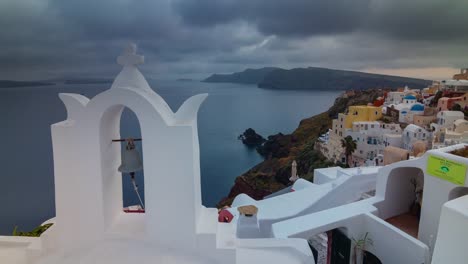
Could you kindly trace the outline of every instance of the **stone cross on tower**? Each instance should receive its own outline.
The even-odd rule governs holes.
[[[133,66],[137,65],[145,63],[144,62],[144,56],[138,55],[136,54],[137,50],[137,45],[133,43],[129,43],[125,50],[123,54],[117,58],[117,60],[118,64],[124,66],[124,67],[129,66]]]

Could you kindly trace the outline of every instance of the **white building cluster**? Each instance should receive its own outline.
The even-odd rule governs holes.
[[[468,142],[465,113],[468,113],[468,89],[465,89],[465,82],[468,82],[468,72],[465,68],[462,73],[454,76],[454,80],[449,80],[438,82],[434,82],[431,86],[421,90],[405,88],[397,91],[386,92],[383,98],[379,98],[380,104],[373,106],[351,106],[346,113],[340,113],[337,119],[333,120],[332,127],[327,135],[322,136],[321,140],[316,144],[316,148],[328,159],[335,162],[347,163],[351,166],[369,166],[380,165],[384,161],[385,149],[390,146],[390,152],[399,149],[407,151],[411,156],[420,154],[421,148],[425,150],[435,148],[439,148]],[[350,135],[355,141],[357,147],[353,152],[350,160],[346,162],[345,148],[342,147],[342,140]],[[460,110],[450,110],[458,103]],[[440,98],[437,102],[433,102],[437,93]]]
[[[401,146],[401,128],[399,124],[387,124],[376,121],[367,121],[365,122],[354,122],[351,130],[346,131],[346,136],[351,136],[356,141],[357,147],[353,155],[353,161],[355,164],[378,165],[382,163],[385,146]]]

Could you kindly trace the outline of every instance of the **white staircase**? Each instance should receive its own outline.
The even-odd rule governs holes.
[[[236,235],[236,230],[237,226],[235,222],[229,223],[218,223],[218,213],[217,209],[209,208],[203,208],[197,229],[197,233],[198,249],[201,254],[210,256],[216,262],[226,264],[267,262],[280,263],[278,260],[285,260],[281,263],[291,263],[291,264],[300,263],[314,263],[310,250],[307,245],[306,241],[292,241],[289,239],[284,240],[272,239],[238,239]]]
[[[216,261],[220,263],[235,264],[236,262],[235,233],[230,230],[235,225],[231,224],[218,222],[218,210],[215,208],[205,208],[204,206],[199,220],[197,230],[197,248],[205,254],[211,256]]]

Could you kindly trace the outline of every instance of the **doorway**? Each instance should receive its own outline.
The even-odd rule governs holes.
[[[386,192],[386,206],[388,211],[385,220],[389,223],[410,235],[416,238],[418,238],[419,225],[422,205],[423,203],[424,177],[424,173],[420,168],[410,167],[394,168],[390,173],[387,181]]]
[[[455,199],[459,198],[463,196],[468,195],[468,187],[455,187],[449,194],[449,201]]]
[[[333,229],[332,232],[331,255],[330,263],[333,264],[349,264],[350,260],[351,246],[351,241],[343,231],[339,229]]]

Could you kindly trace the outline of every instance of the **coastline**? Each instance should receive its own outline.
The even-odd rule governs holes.
[[[320,135],[326,132],[331,126],[332,119],[352,105],[366,104],[381,95],[382,90],[365,90],[363,91],[356,91],[354,95],[348,96],[344,93],[335,99],[334,104],[326,111],[320,114],[302,120],[297,128],[293,133],[285,135],[280,133],[275,135],[271,135],[262,147],[266,158],[264,160],[236,178],[230,191],[217,205],[218,208],[231,204],[234,198],[239,194],[244,193],[257,200],[263,199],[263,197],[280,190],[288,186],[292,161],[296,159],[298,174],[302,178],[312,181],[314,169],[334,165],[325,159],[318,151],[314,150],[314,144]]]

